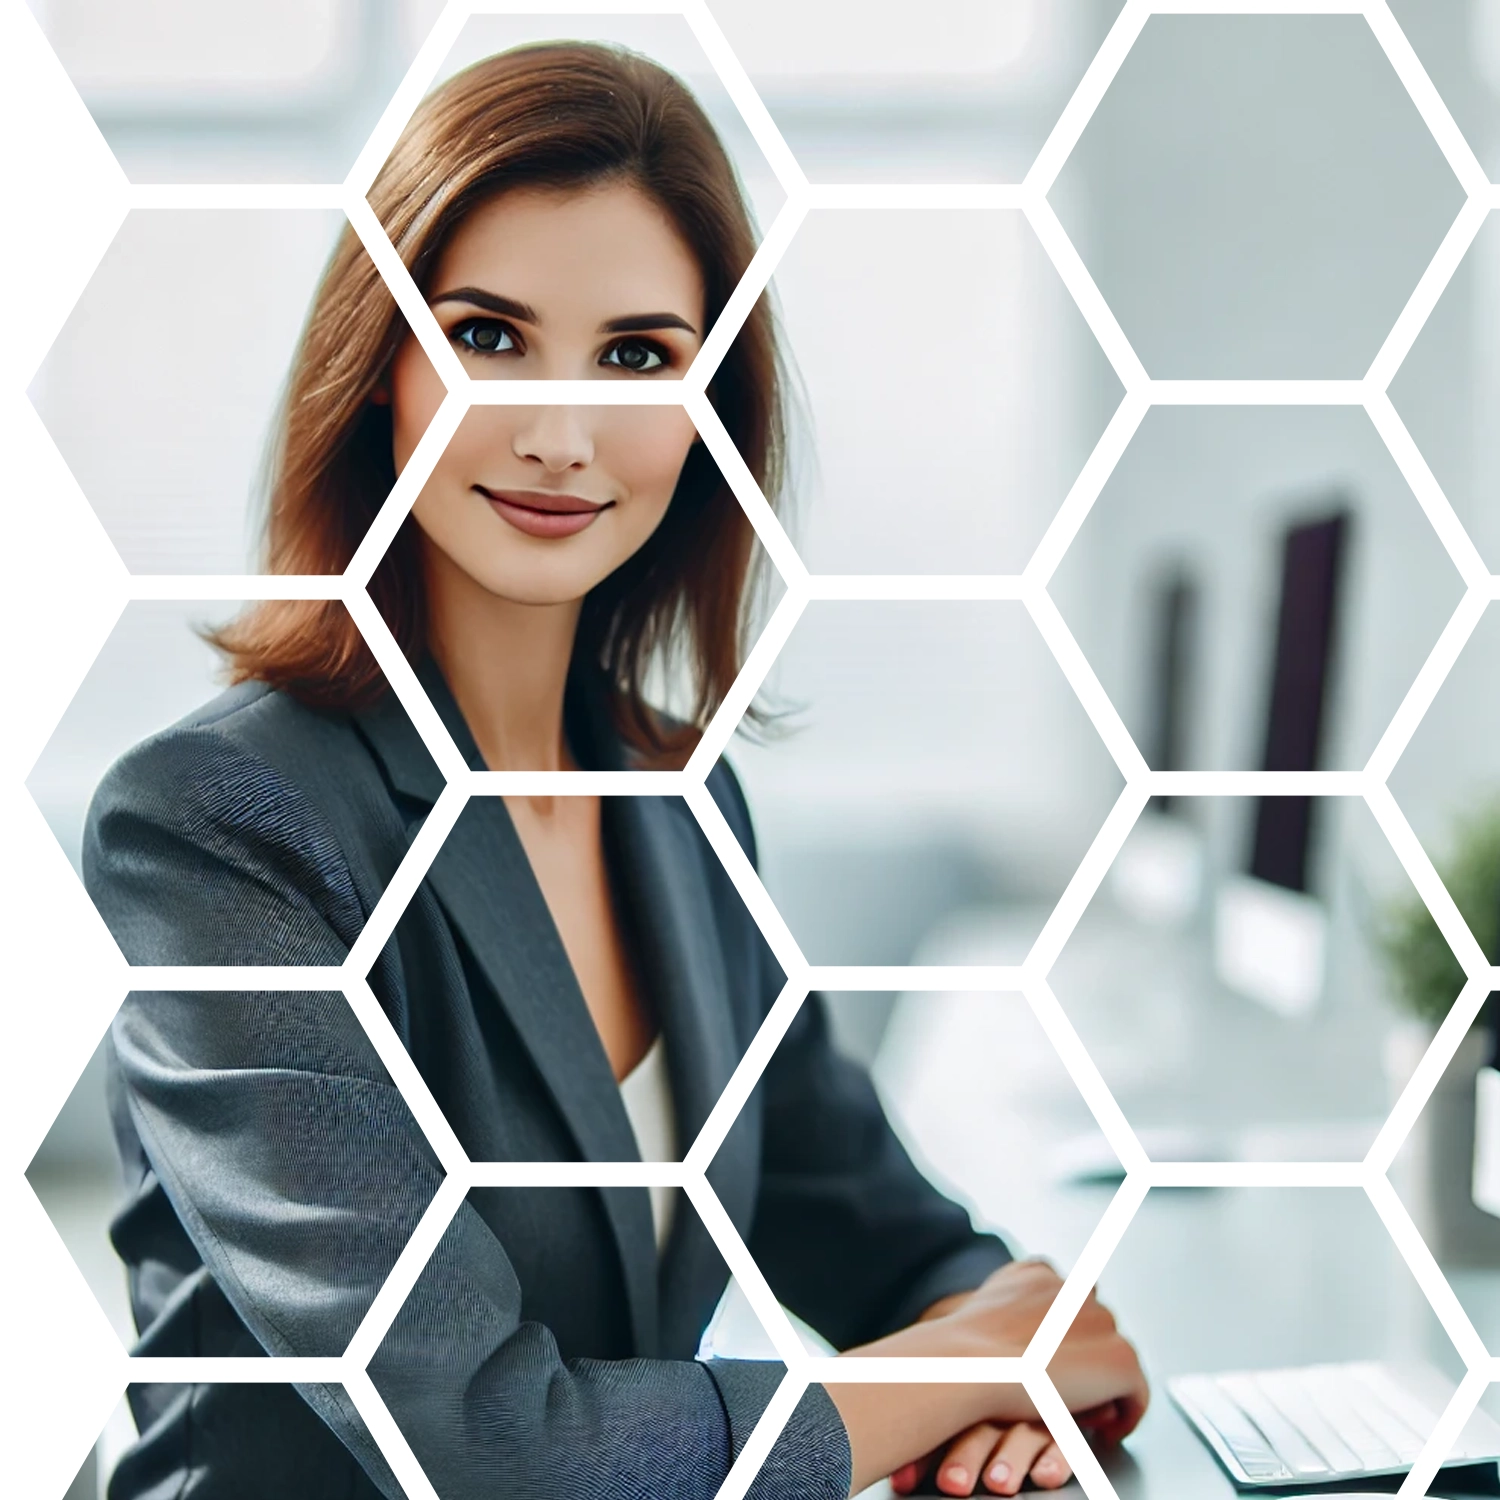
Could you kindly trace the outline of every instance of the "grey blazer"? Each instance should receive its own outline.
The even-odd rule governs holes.
[[[131,993],[111,1027],[114,1121],[132,1195],[111,1232],[128,1269],[143,1355],[339,1355],[442,1180],[441,1167],[341,993]],[[646,1189],[478,1189],[464,1202],[368,1368],[376,1386],[443,1500],[591,1493],[710,1500],[783,1375],[778,1363],[693,1358],[728,1273],[708,1233],[684,1201],[658,1261]],[[84,837],[85,885],[132,964],[340,964],[442,789],[442,777],[392,694],[364,713],[318,712],[254,683],[233,689],[120,759],[95,793]],[[637,1146],[608,1062],[503,800],[472,798],[368,977],[375,994],[472,1160],[633,1161]],[[1010,1256],[917,1172],[887,1124],[867,1077],[833,1049],[819,996],[804,1005],[708,1170],[709,1181],[779,1299],[842,1348],[902,1327],[940,1296],[971,1288]],[[692,1141],[783,984],[782,971],[681,799],[622,796],[604,800],[607,865],[645,990],[664,1033],[680,1142]],[[110,1497],[398,1496],[399,1486],[341,1387],[132,1387],[141,1438],[115,1471]],[[851,1476],[847,1436],[825,1391],[804,1395],[753,1494],[843,1499]],[[566,706],[570,745],[584,767],[625,768],[598,683],[573,681]],[[484,764],[440,674],[429,659],[418,672],[470,766]],[[721,762],[708,787],[753,861],[751,822],[733,773]]]

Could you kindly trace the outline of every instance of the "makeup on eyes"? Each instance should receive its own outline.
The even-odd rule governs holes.
[[[455,326],[449,335],[452,340],[461,344],[472,352],[483,355],[505,352],[502,346],[504,340],[509,339],[512,346],[518,346],[519,342],[511,329],[506,324],[487,319],[466,319]],[[488,346],[480,341],[483,336],[491,336],[494,341]],[[470,335],[475,342],[469,342],[464,335]]]
[[[506,318],[539,327],[542,321],[531,305],[478,288],[465,287],[433,297],[429,303],[434,309],[446,303],[464,303],[498,316],[465,318],[449,331],[450,339],[472,353],[482,356],[525,353],[525,338]],[[651,375],[680,363],[670,344],[640,335],[663,329],[678,329],[696,338],[696,329],[679,315],[669,312],[624,315],[599,324],[598,334],[631,334],[635,337],[617,339],[604,350],[597,363],[636,374]],[[610,360],[609,356],[627,349],[644,350],[658,362],[629,364],[623,356]],[[489,348],[477,341],[482,335],[494,340]]]
[[[525,345],[516,332],[507,325],[490,318],[465,319],[453,327],[448,337],[468,352],[484,357],[525,353]],[[675,362],[672,349],[653,340],[639,337],[631,337],[617,340],[606,349],[598,362],[633,373],[649,375],[673,366]],[[641,350],[649,357],[654,357],[656,363],[630,363],[622,350]],[[610,354],[620,354],[621,358],[610,360]]]

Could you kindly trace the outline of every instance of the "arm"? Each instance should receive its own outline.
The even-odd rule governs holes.
[[[273,1355],[341,1354],[442,1180],[442,1169],[340,993],[162,992],[130,996],[112,1028],[126,1101],[147,1155],[204,1264],[254,1338]],[[650,1360],[562,1362],[548,1329],[521,1317],[522,1292],[502,1246],[468,1204],[462,1207],[370,1368],[395,1417],[447,1500],[550,1493],[584,1473],[614,1494],[654,1492],[710,1500],[779,1380],[779,1367]],[[326,825],[293,785],[219,733],[176,730],[135,752],[107,778],[92,806],[85,841],[85,883],[130,962],[138,964],[277,962],[339,965],[365,917]],[[792,1418],[803,1458],[816,1461],[797,1492],[815,1496],[847,1493],[848,1453],[817,1428],[838,1422],[821,1391]],[[298,1388],[386,1494],[399,1495],[393,1475],[339,1388]]]
[[[893,1133],[865,1072],[835,1052],[820,995],[809,996],[763,1074],[764,1168],[750,1248],[781,1300],[841,1348],[863,1355],[928,1356],[1022,1354],[1062,1283],[1048,1265],[1014,1262],[1002,1240],[973,1231],[966,1213],[921,1177]],[[1021,1386],[829,1385],[850,1441],[854,1491],[892,1473],[899,1494],[912,1488],[925,1468],[924,1457],[944,1447],[974,1475],[980,1462],[998,1492],[1013,1493],[1030,1471],[1039,1484],[1062,1484],[1069,1473]],[[1130,1429],[1144,1405],[1144,1383],[1133,1351],[1092,1295],[1067,1335],[1051,1372],[1065,1400],[1089,1427],[1115,1437]],[[752,865],[757,856],[748,811],[731,771],[722,761],[708,785]],[[768,1009],[784,982],[781,970],[761,937],[764,1003]],[[1010,1460],[1005,1480],[995,1478],[993,1464]]]
[[[761,1083],[765,1123],[762,1185],[749,1248],[786,1304],[840,1348],[866,1343],[914,1322],[931,1306],[951,1294],[971,1290],[1012,1257],[1002,1240],[973,1231],[967,1212],[937,1191],[916,1169],[890,1126],[866,1073],[834,1049],[820,996],[809,996],[767,1067]]]
[[[866,1072],[834,1048],[822,997],[814,993],[805,1000],[758,1084],[764,1115],[762,1182],[748,1247],[780,1299],[839,1348],[868,1342],[914,1322],[942,1298],[972,1290],[1012,1257],[999,1237],[974,1232],[967,1211],[941,1194],[915,1167],[890,1125]],[[752,865],[757,860],[753,834],[742,794],[727,765],[721,760],[708,785]],[[782,987],[783,973],[762,937],[755,935],[764,1006],[768,1010]]]

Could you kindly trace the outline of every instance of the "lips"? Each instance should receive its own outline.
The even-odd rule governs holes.
[[[494,510],[513,527],[530,536],[548,539],[570,536],[582,531],[614,503],[592,501],[579,496],[528,490],[492,490],[477,484],[472,487],[486,499]]]

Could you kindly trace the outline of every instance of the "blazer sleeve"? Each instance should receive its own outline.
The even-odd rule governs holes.
[[[762,1176],[748,1247],[779,1299],[840,1349],[862,1344],[910,1324],[930,1305],[946,1295],[971,1290],[1013,1256],[1001,1238],[974,1230],[967,1211],[938,1191],[917,1169],[892,1128],[866,1071],[834,1047],[822,994],[808,995],[759,1081],[763,1113]],[[722,760],[708,784],[749,859],[756,863],[754,836],[743,792]],[[769,1010],[785,979],[763,936],[757,934],[764,1005]]]
[[[341,992],[133,992],[111,1027],[126,1103],[150,1163],[204,1264],[254,1338],[272,1355],[330,1356],[342,1353],[443,1179],[442,1168]],[[370,1367],[397,1421],[446,1500],[551,1496],[583,1475],[609,1492],[711,1500],[780,1380],[779,1366],[734,1362],[561,1360],[548,1329],[521,1318],[521,1290],[503,1247],[471,1206],[463,1205]],[[364,920],[360,900],[326,823],[293,784],[227,737],[196,726],[157,737],[116,765],[94,798],[85,834],[85,884],[129,961],[137,965],[272,963],[340,965]],[[787,1487],[763,1470],[755,1494],[844,1498],[849,1453],[825,1392],[802,1402],[787,1429],[799,1472]],[[341,1387],[300,1385],[298,1390],[390,1498],[401,1488]]]

